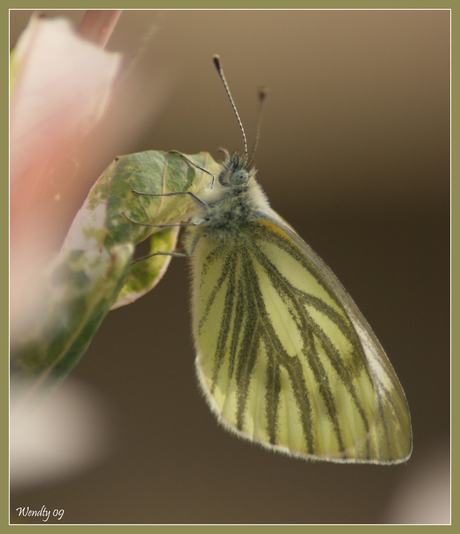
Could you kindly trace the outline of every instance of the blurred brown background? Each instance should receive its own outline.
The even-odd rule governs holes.
[[[218,146],[241,150],[242,143],[236,120],[210,58],[218,52],[251,145],[254,140],[258,85],[269,85],[260,143],[255,159],[259,179],[274,207],[326,261],[353,297],[384,346],[406,392],[413,421],[414,453],[407,465],[387,467],[310,463],[270,453],[233,437],[218,427],[197,387],[188,310],[188,273],[186,261],[174,260],[166,276],[154,291],[135,303],[110,313],[71,377],[96,392],[104,402],[109,439],[103,458],[75,473],[50,481],[13,489],[10,506],[62,508],[68,523],[419,523],[448,521],[450,412],[449,252],[450,182],[450,11],[132,11],[124,13],[107,48],[127,54],[125,83],[132,91],[114,109],[117,139],[101,149],[100,173],[115,155],[152,149],[176,149],[189,154],[207,150],[216,158]],[[13,45],[32,13],[11,11],[11,37]],[[84,12],[46,12],[72,18],[77,26]],[[75,198],[76,210],[84,199]]]

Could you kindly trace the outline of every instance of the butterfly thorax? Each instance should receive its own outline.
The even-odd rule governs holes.
[[[247,160],[235,152],[223,162],[217,181],[199,197],[203,204],[197,204],[192,221],[197,224],[193,231],[197,238],[205,235],[210,238],[218,240],[225,239],[237,239],[245,226],[260,218],[261,212],[266,211],[269,206],[268,201],[260,186],[255,179],[256,169],[249,167]]]

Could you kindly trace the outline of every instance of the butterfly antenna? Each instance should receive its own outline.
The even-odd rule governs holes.
[[[254,147],[248,162],[248,166],[253,158],[255,152],[258,145],[260,134],[260,130],[262,114],[263,106],[265,98],[268,92],[268,87],[261,87],[258,94],[259,102],[260,103],[257,123],[256,136]]]
[[[243,137],[244,145],[244,149],[245,159],[247,160],[248,156],[247,141],[245,132],[243,126],[242,122],[238,113],[234,102],[232,97],[225,77],[222,68],[219,55],[214,55],[213,60],[217,70],[226,90],[229,99],[236,117]]]

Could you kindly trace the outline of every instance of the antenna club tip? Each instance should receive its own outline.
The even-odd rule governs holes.
[[[259,89],[258,96],[260,101],[263,101],[267,95],[269,91],[269,88],[266,86],[261,86]]]
[[[218,71],[219,69],[220,71],[221,67],[220,56],[218,54],[214,54],[212,59]]]

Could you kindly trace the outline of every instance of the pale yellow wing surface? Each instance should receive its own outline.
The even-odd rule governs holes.
[[[213,242],[201,236],[193,255],[193,327],[197,356],[196,364],[201,386],[211,408],[227,428],[246,438],[283,452],[308,458],[342,462],[398,463],[410,457],[412,442],[409,412],[403,390],[382,348],[351,299],[331,272],[306,244],[272,211],[266,218],[243,225],[236,241]]]

